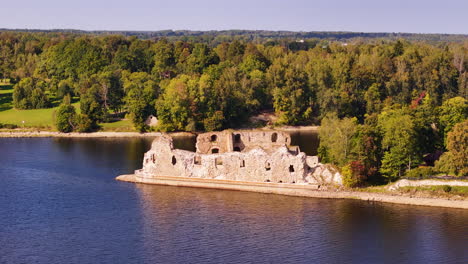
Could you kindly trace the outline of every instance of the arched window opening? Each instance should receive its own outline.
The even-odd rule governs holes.
[[[271,140],[273,143],[277,142],[278,136],[278,134],[277,133],[273,133],[271,136]]]
[[[291,165],[289,167],[289,172],[294,172],[295,170],[294,171],[294,167],[295,166]]]
[[[211,138],[211,142],[213,142],[217,141],[217,135],[212,135]]]
[[[213,148],[212,150],[212,154],[214,154],[219,153],[219,149],[217,148]]]
[[[172,165],[174,165],[178,162],[177,161],[175,156],[172,156]]]
[[[270,163],[268,161],[265,165],[265,167],[266,171],[270,171],[271,169]]]

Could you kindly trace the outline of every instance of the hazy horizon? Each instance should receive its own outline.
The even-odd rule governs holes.
[[[319,0],[315,1],[293,0],[286,2],[278,0],[260,0],[256,1],[240,0],[235,2],[229,1],[203,0],[195,1],[181,0],[177,2],[141,0],[135,0],[130,3],[122,0],[83,0],[79,2],[66,2],[58,0],[46,0],[40,1],[27,0],[20,2],[9,1],[2,4],[2,15],[0,19],[0,28],[10,29],[47,30],[59,29],[93,31],[141,31],[182,30],[202,31],[217,30],[256,30],[305,32],[320,31],[382,33],[460,34],[468,34],[468,17],[465,13],[468,8],[468,1],[456,0],[437,1],[433,0],[420,0],[408,1],[402,0],[386,1],[364,0],[356,1],[334,0]]]
[[[318,32],[347,33],[356,33],[373,34],[377,33],[392,34],[426,34],[430,35],[432,34],[436,35],[440,34],[445,35],[468,35],[468,33],[452,33],[434,32],[426,33],[414,32],[410,32],[370,31],[356,31],[322,30],[305,31],[301,30],[282,30],[260,29],[240,29],[236,28],[230,29],[209,29],[205,30],[189,29],[169,29],[147,30],[141,30],[137,29],[133,30],[127,29],[123,30],[117,29],[91,29],[69,28],[0,28],[0,30],[15,31],[73,31],[96,32],[151,32],[172,31],[176,32],[180,31],[199,32],[207,32],[214,31],[218,32],[225,31],[258,31],[281,32],[295,32],[299,33]]]

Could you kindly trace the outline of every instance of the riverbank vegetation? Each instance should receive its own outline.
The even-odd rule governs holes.
[[[88,34],[53,32],[48,33],[0,32],[0,78],[4,84],[0,87],[0,123],[21,126],[29,125],[56,128],[64,132],[106,129],[118,130],[131,125],[136,131],[208,131],[245,126],[253,116],[266,112],[275,114],[275,125],[321,125],[319,154],[322,161],[334,164],[341,170],[349,187],[395,180],[403,176],[446,174],[461,176],[467,175],[467,151],[468,43],[465,36],[458,36],[456,41],[437,41],[429,43],[399,39],[358,39],[346,40],[282,38],[270,40],[263,38],[253,40],[232,37],[222,40],[208,36],[141,39],[133,36]],[[157,116],[159,122],[157,128],[150,128],[144,121],[151,115]]]

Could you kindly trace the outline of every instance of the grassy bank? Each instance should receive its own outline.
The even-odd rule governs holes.
[[[438,185],[428,186],[430,185],[418,186],[409,186],[401,187],[396,190],[389,190],[387,185],[380,186],[371,186],[363,188],[355,188],[350,191],[380,194],[395,195],[413,197],[437,198],[452,199],[468,199],[468,186],[460,186]]]
[[[420,193],[427,194],[432,196],[436,196],[449,197],[455,195],[457,196],[468,197],[468,186],[456,186],[442,185],[438,185],[436,186],[420,186],[402,187],[397,190],[401,191],[399,192],[412,194],[415,193]]]

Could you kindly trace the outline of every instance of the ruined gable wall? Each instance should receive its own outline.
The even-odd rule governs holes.
[[[197,136],[196,148],[198,153],[207,154],[211,154],[213,149],[218,149],[218,153],[223,153],[232,151],[232,137],[230,133],[222,132],[216,132],[204,133]]]
[[[291,141],[289,134],[278,131],[228,131],[204,133],[199,135],[198,134],[196,147],[198,153],[207,154],[211,154],[214,148],[218,149],[219,153],[223,153],[235,151],[241,151],[246,152],[259,147],[267,151],[275,150],[279,147],[286,145],[289,146]]]

